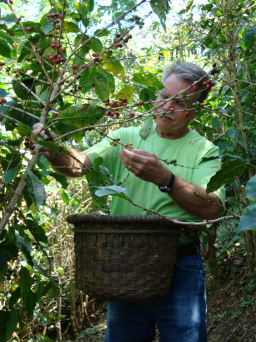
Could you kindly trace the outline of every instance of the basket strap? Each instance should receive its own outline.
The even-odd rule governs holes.
[[[109,230],[91,229],[74,229],[73,231],[76,233],[95,233],[93,234],[102,233],[107,233],[111,234],[116,233],[126,234],[127,233],[133,233],[137,234],[142,233],[146,233],[157,234],[161,233],[176,234],[181,232],[178,230],[159,230],[161,229],[155,230],[147,230],[143,229],[139,230],[132,230],[126,229],[119,230],[121,229]]]

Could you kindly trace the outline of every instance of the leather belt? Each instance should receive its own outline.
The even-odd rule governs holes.
[[[195,245],[196,244],[190,243],[189,244],[185,244],[178,246],[177,255],[177,259],[180,259],[187,256],[190,256],[198,254],[199,247],[198,249]]]

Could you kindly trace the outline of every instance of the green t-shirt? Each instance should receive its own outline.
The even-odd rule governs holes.
[[[210,179],[220,168],[220,159],[203,160],[203,158],[207,158],[219,156],[219,149],[204,137],[194,130],[190,130],[184,137],[177,139],[168,139],[160,137],[157,133],[154,126],[144,140],[140,135],[140,127],[121,128],[108,135],[113,139],[119,139],[124,144],[132,144],[133,148],[144,150],[153,153],[162,160],[175,161],[176,165],[170,164],[165,164],[173,173],[188,182],[205,188]],[[107,167],[113,176],[114,184],[119,185],[128,189],[133,202],[148,209],[152,209],[164,215],[188,221],[200,221],[199,218],[187,212],[182,208],[166,193],[161,192],[155,184],[141,179],[136,176],[123,165],[120,159],[118,151],[123,148],[121,145],[114,146],[109,138],[104,138],[101,142],[88,149],[86,153],[93,164],[95,159],[100,156],[104,160],[103,165]],[[113,195],[111,206],[111,215],[150,215],[150,213],[132,205],[129,201]],[[223,187],[214,193],[224,202],[225,192]]]

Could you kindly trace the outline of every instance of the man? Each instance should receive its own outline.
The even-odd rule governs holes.
[[[101,142],[88,150],[85,154],[71,149],[69,155],[61,155],[48,150],[43,152],[49,159],[55,169],[69,176],[75,177],[84,175],[87,170],[93,170],[93,165],[98,156],[103,157],[104,165],[112,172],[115,184],[121,184],[129,190],[133,202],[149,209],[153,209],[164,215],[188,221],[215,219],[219,216],[224,199],[223,190],[208,194],[205,190],[209,180],[219,168],[218,149],[213,144],[193,130],[188,127],[189,123],[196,117],[197,111],[193,104],[198,101],[203,102],[209,90],[207,86],[208,76],[201,68],[194,64],[182,62],[171,66],[165,70],[163,79],[164,89],[160,92],[159,101],[155,109],[155,124],[145,138],[141,133],[141,128],[135,127],[121,128],[113,132]],[[145,303],[133,303],[111,302],[108,308],[108,324],[105,342],[149,342],[153,341],[156,325],[159,331],[161,342],[207,342],[205,289],[203,264],[199,250],[198,239],[183,235],[179,248],[169,296]],[[134,207],[130,202],[118,197],[114,197],[111,206],[111,215],[137,215],[146,214],[138,207]],[[128,149],[119,144],[111,144],[115,138],[123,144],[132,144],[133,148]]]

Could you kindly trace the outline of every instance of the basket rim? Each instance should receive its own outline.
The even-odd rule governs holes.
[[[76,215],[71,215],[66,218],[67,222],[72,224],[77,225],[88,223],[104,223],[108,224],[113,223],[111,224],[134,223],[140,223],[147,224],[145,223],[155,224],[171,228],[187,229],[189,227],[186,225],[178,224],[171,221],[158,216],[138,215],[111,215],[79,214],[74,214]]]

